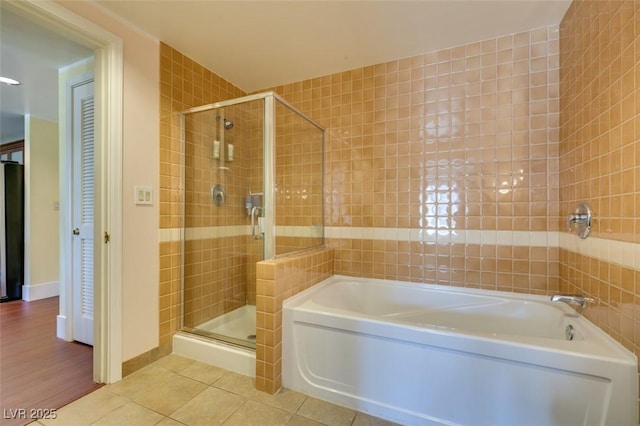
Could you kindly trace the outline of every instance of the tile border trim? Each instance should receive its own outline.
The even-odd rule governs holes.
[[[530,247],[540,247],[559,248],[604,261],[640,270],[640,244],[593,237],[583,240],[566,232],[526,231],[464,230],[446,230],[399,228],[338,227],[325,227],[325,239],[348,239],[381,240],[449,244],[467,244]],[[248,235],[250,230],[248,225],[193,228],[183,228],[159,229],[159,242],[180,242],[183,231],[187,240],[228,237]],[[293,226],[291,227],[277,227],[277,233],[282,236],[297,237],[310,237],[317,236],[318,228],[314,226]]]
[[[560,248],[572,252],[603,261],[618,264],[624,267],[640,270],[640,244],[592,237],[583,240],[573,235],[565,233],[560,233]]]

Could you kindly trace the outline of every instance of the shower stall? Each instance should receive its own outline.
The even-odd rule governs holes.
[[[255,349],[256,323],[256,262],[323,244],[323,186],[324,130],[272,91],[189,109],[182,114],[184,164],[183,173],[182,292],[182,336],[249,349]]]

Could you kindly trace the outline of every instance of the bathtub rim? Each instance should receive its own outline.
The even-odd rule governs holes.
[[[303,291],[284,300],[283,305],[287,304],[292,305],[301,299],[305,299],[312,294],[320,290],[322,287],[330,285],[336,281],[353,281],[363,283],[371,282],[376,284],[391,285],[399,287],[414,288],[423,288],[429,290],[440,291],[448,293],[467,293],[498,298],[521,299],[531,300],[545,303],[550,302],[550,296],[506,291],[502,290],[493,290],[470,287],[449,286],[440,284],[436,284],[388,279],[360,277],[335,274]],[[582,316],[565,303],[559,302],[554,302],[554,306],[564,307],[562,309],[569,313],[573,313]]]
[[[415,331],[433,336],[429,341],[444,339],[462,340],[471,339],[479,343],[481,347],[486,347],[484,354],[488,356],[496,356],[490,345],[498,343],[502,346],[516,350],[523,348],[542,353],[547,351],[551,354],[589,357],[605,362],[613,362],[638,366],[638,357],[599,327],[564,303],[552,305],[575,318],[576,322],[588,332],[590,339],[573,341],[535,337],[520,337],[516,335],[494,335],[447,330],[434,327],[421,327],[391,322],[371,316],[357,313],[355,315],[343,310],[322,312],[312,309],[308,309],[304,305],[313,295],[326,287],[342,281],[354,281],[366,284],[370,283],[411,288],[420,288],[451,293],[468,293],[485,296],[537,302],[550,305],[549,296],[472,288],[448,286],[424,283],[340,275],[332,275],[319,283],[283,301],[283,328],[285,320],[290,320],[312,324],[310,317],[323,318],[326,326],[338,329],[345,327],[353,332],[363,331],[360,325],[358,329],[350,328],[350,322],[359,320],[387,330],[388,335],[403,336],[402,329]],[[601,349],[606,349],[608,353],[603,353]]]

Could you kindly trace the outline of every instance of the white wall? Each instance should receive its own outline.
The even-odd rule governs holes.
[[[32,300],[57,295],[59,280],[59,236],[58,225],[59,221],[58,188],[59,171],[58,164],[58,125],[57,123],[26,115],[25,120],[25,209],[26,213],[25,232],[25,275],[24,300]]]
[[[119,21],[92,2],[60,1],[62,6],[122,38],[124,50],[123,137],[123,185],[122,216],[123,236],[122,271],[123,275],[122,290],[122,360],[126,361],[158,346],[159,330],[159,246],[158,242],[159,212],[158,202],[159,144],[159,42],[130,26]],[[155,204],[151,206],[135,206],[133,192],[136,185],[153,187]]]

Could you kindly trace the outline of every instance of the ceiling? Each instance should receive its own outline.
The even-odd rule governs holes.
[[[416,55],[444,48],[559,23],[571,2],[567,0],[415,0],[411,1],[393,0],[380,1],[364,0],[338,1],[273,1],[169,0],[147,1],[95,0],[99,4],[156,38],[165,42],[247,92],[265,89],[279,85]]]
[[[172,0],[126,1],[114,0],[92,0],[97,4],[155,38],[167,43],[245,91],[251,92],[289,83],[495,37],[559,23],[572,0],[413,0],[288,1]],[[7,10],[0,0],[0,75],[13,77],[23,82],[22,86],[12,87],[0,84],[0,142],[19,139],[22,135],[24,113],[56,121],[58,114],[57,69],[93,55],[90,50]]]
[[[0,75],[21,81],[21,86],[11,86],[0,84],[0,143],[14,141],[24,138],[24,114],[30,114],[36,117],[58,122],[58,69],[93,55],[92,51],[51,31],[38,26],[27,19],[0,7]]]

